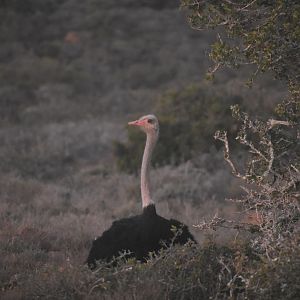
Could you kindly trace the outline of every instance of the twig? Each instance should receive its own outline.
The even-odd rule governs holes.
[[[232,172],[233,175],[244,180],[247,180],[247,176],[242,174],[238,172],[234,164],[230,158],[230,154],[229,146],[228,142],[227,133],[226,131],[220,132],[222,131],[217,131],[215,134],[214,138],[223,142],[224,144],[224,158],[226,162],[230,165]]]
[[[292,124],[291,123],[287,121],[283,121],[271,119],[268,120],[269,129],[271,129],[275,126],[277,125],[292,126]]]

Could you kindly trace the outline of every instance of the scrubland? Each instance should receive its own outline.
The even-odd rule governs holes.
[[[285,88],[266,75],[251,91],[245,87],[246,72],[223,71],[212,84],[204,81],[204,73],[208,66],[207,50],[216,33],[194,31],[188,27],[184,14],[172,1],[101,1],[53,0],[41,1],[27,0],[22,5],[17,1],[4,1],[0,6],[0,106],[0,299],[276,299],[295,299],[299,290],[299,252],[282,253],[283,259],[269,267],[248,247],[247,236],[232,229],[203,232],[193,226],[216,215],[242,221],[246,217],[230,199],[239,197],[243,193],[240,181],[232,176],[223,159],[223,152],[210,135],[220,114],[217,110],[209,115],[211,121],[204,124],[202,133],[192,135],[200,148],[185,159],[155,161],[151,173],[154,196],[159,214],[167,218],[176,218],[189,226],[199,245],[173,246],[152,257],[146,265],[132,260],[126,262],[121,256],[113,267],[101,263],[97,272],[91,272],[84,263],[93,239],[109,227],[113,220],[137,214],[141,211],[138,169],[134,163],[134,172],[119,168],[120,157],[115,148],[116,141],[128,146],[126,123],[133,118],[155,111],[164,116],[169,113],[163,99],[185,90],[185,86],[192,83],[210,91],[209,96],[198,94],[197,100],[225,95],[229,106],[237,99],[253,115],[263,115],[272,111],[272,107],[286,94]],[[235,154],[242,167],[245,158],[237,147]],[[172,144],[166,141],[168,148],[161,153],[173,153]],[[292,281],[296,284],[294,289],[288,289]],[[236,130],[235,124],[231,124],[232,133]],[[227,118],[220,122],[226,127]],[[221,103],[226,111],[226,100]],[[170,111],[176,117],[180,112]],[[167,139],[177,139],[175,134]],[[131,153],[131,158],[140,155]],[[159,143],[164,144],[163,137]]]

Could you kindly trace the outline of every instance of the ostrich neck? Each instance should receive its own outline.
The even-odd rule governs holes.
[[[141,172],[141,188],[142,204],[143,208],[144,208],[154,203],[151,197],[150,188],[149,172],[150,168],[150,164],[153,150],[156,144],[158,137],[158,135],[154,133],[147,133],[146,145],[145,146],[142,163]]]

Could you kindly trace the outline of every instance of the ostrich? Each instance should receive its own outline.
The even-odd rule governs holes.
[[[91,269],[95,269],[97,260],[104,260],[108,262],[126,250],[130,253],[125,258],[134,257],[141,262],[145,262],[149,256],[149,252],[157,252],[165,246],[169,246],[171,243],[178,244],[185,244],[190,240],[194,242],[196,241],[189,231],[187,226],[174,219],[167,220],[156,213],[155,204],[151,196],[149,177],[149,172],[151,157],[159,135],[159,124],[157,118],[153,115],[146,115],[135,121],[127,123],[129,125],[139,127],[142,131],[146,133],[147,138],[142,161],[141,174],[141,193],[143,212],[139,215],[114,221],[110,228],[104,232],[101,236],[94,240],[87,259],[87,263]],[[174,235],[174,227],[178,229],[177,235]]]

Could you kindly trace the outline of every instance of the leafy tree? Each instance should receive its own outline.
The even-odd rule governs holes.
[[[299,83],[299,64],[300,54],[299,50],[300,32],[300,6],[299,1],[295,0],[253,1],[246,0],[236,1],[203,1],[183,0],[181,4],[189,9],[189,19],[192,27],[199,29],[214,28],[222,26],[226,33],[226,39],[222,39],[220,35],[218,41],[212,45],[211,58],[215,63],[214,71],[221,66],[233,66],[237,67],[243,64],[255,64],[257,68],[256,73],[262,71],[272,70],[278,78],[287,80],[291,83]]]
[[[250,64],[255,66],[255,70],[251,76],[251,83],[260,72],[271,71],[277,79],[284,81],[289,89],[289,95],[275,109],[276,116],[267,120],[251,119],[247,113],[243,113],[238,106],[232,106],[233,116],[242,122],[236,140],[247,148],[248,156],[248,162],[247,167],[243,172],[238,170],[231,156],[226,130],[216,132],[215,138],[223,142],[225,159],[229,164],[233,174],[246,182],[248,186],[245,190],[245,197],[238,201],[243,203],[246,211],[255,210],[258,221],[257,231],[261,233],[254,237],[252,241],[256,250],[266,254],[268,258],[276,258],[278,254],[285,245],[287,240],[297,234],[295,228],[299,226],[300,214],[299,208],[300,188],[300,78],[299,74],[300,60],[300,3],[296,0],[281,0],[267,1],[263,0],[219,1],[206,1],[182,0],[182,6],[187,9],[191,26],[196,29],[221,29],[217,40],[212,46],[210,56],[215,65],[209,71],[209,76],[213,75],[219,68],[224,66],[237,68],[242,65]],[[219,225],[223,226],[226,221],[216,217],[207,227]]]

